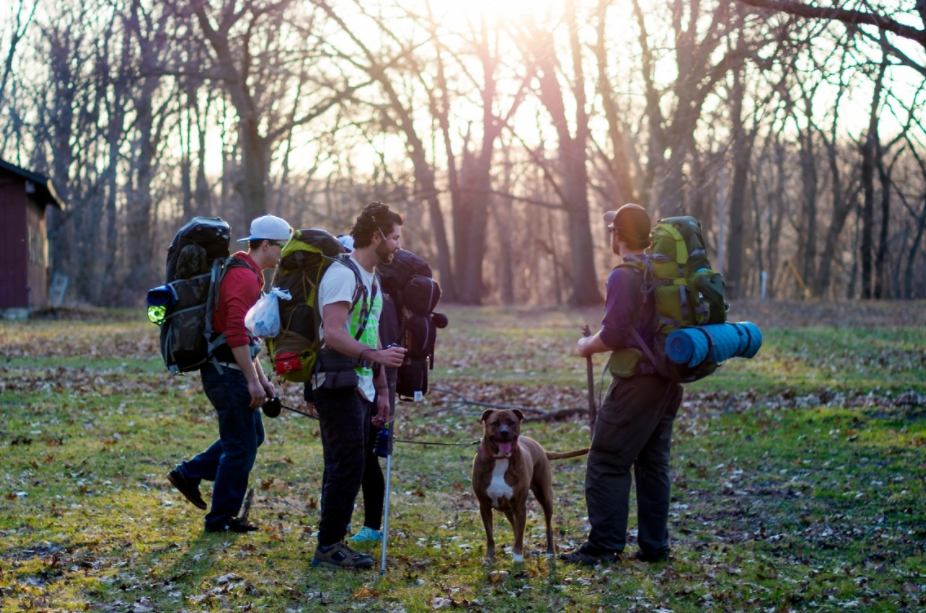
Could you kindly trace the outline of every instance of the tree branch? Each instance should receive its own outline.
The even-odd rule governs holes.
[[[753,7],[772,10],[811,19],[820,19],[832,21],[838,21],[852,25],[873,25],[882,30],[916,42],[926,48],[926,31],[902,24],[890,18],[878,14],[848,9],[811,6],[795,0],[736,0],[742,3]]]

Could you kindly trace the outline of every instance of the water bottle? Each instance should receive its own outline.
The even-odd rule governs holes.
[[[377,432],[373,450],[374,455],[381,457],[386,457],[390,455],[391,439],[388,422]]]

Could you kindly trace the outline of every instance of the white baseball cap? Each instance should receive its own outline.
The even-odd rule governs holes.
[[[288,241],[293,231],[290,225],[284,220],[271,214],[256,218],[252,222],[250,228],[250,236],[238,240],[238,242],[248,242],[258,240]]]
[[[337,237],[338,240],[344,248],[350,252],[354,251],[354,240],[351,234],[342,234]]]

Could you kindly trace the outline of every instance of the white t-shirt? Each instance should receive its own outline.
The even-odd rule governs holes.
[[[324,307],[329,304],[340,302],[352,303],[356,286],[356,275],[345,265],[335,261],[325,272],[319,285],[318,294],[319,313],[323,313]],[[378,347],[378,327],[383,304],[380,283],[376,279],[377,293],[373,298],[373,288],[376,274],[365,270],[357,261],[353,260],[367,289],[367,300],[373,299],[370,315],[359,341],[373,348]],[[373,400],[375,393],[372,368],[358,366],[355,370],[360,378],[359,388],[364,397],[369,401]],[[363,305],[362,296],[348,317],[345,329],[353,339],[361,323],[360,318]],[[324,375],[316,375],[312,388],[317,387],[324,381]],[[319,340],[324,341],[324,329],[321,321],[319,324]]]

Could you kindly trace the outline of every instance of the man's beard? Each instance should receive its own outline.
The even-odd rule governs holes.
[[[387,265],[391,263],[394,257],[394,252],[389,250],[388,244],[384,241],[376,247],[375,252],[377,254],[380,264]]]

